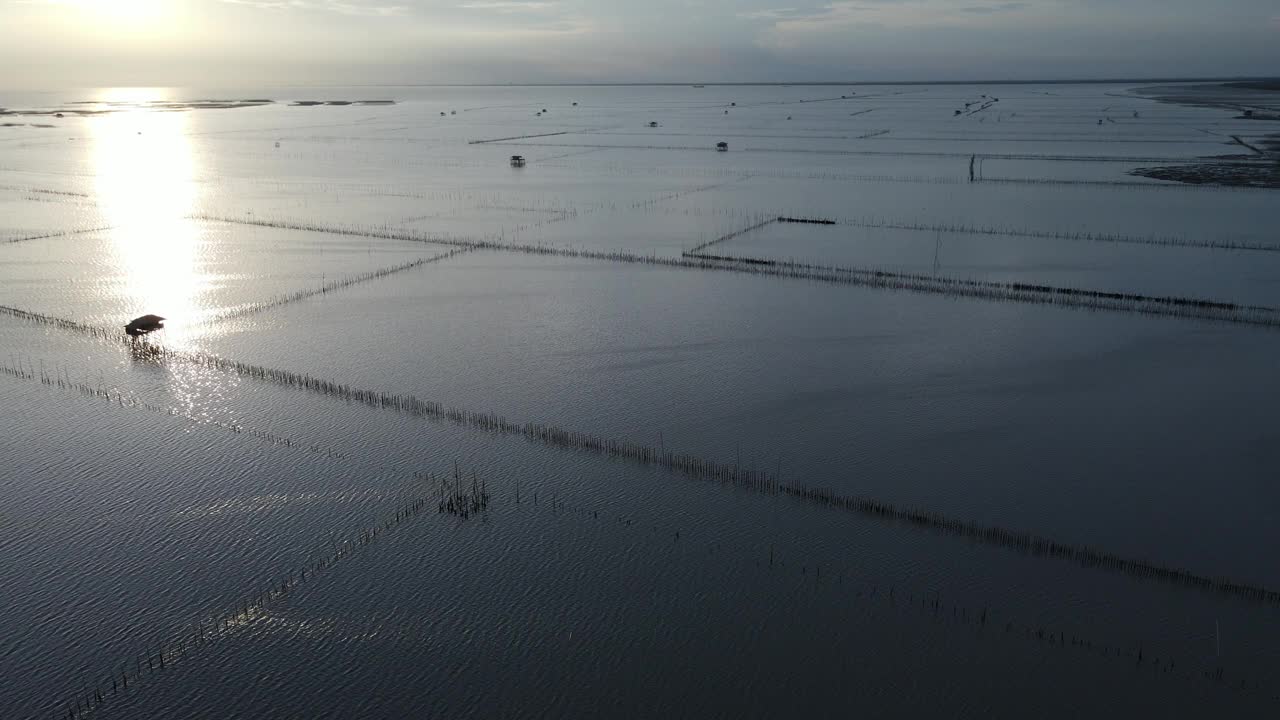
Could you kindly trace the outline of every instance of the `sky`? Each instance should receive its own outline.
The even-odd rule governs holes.
[[[824,82],[1243,76],[1280,75],[1280,0],[526,0],[0,0],[0,88],[19,89],[138,85],[203,87],[278,84],[393,84],[569,82]]]

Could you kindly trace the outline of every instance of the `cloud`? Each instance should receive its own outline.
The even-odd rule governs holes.
[[[759,10],[748,12],[738,12],[736,17],[747,20],[755,20],[776,21],[804,16],[808,12],[792,7]]]
[[[502,13],[536,12],[549,10],[557,6],[558,2],[548,2],[537,0],[478,0],[457,5],[460,9],[491,11]]]
[[[270,10],[288,10],[292,9],[330,12],[345,15],[376,16],[382,17],[402,15],[406,13],[406,7],[402,5],[392,5],[380,2],[367,2],[363,0],[219,0],[224,3]]]
[[[740,19],[770,22],[775,29],[782,31],[820,31],[833,30],[837,27],[868,23],[888,27],[911,27],[949,25],[969,25],[980,22],[980,17],[1018,12],[1032,8],[1030,2],[994,2],[962,4],[956,0],[837,0],[817,7],[803,9],[792,7],[782,7],[738,13]]]
[[[1004,2],[996,4],[979,6],[972,6],[959,8],[959,12],[975,14],[992,14],[1017,11],[1027,8],[1028,4],[1024,2]]]

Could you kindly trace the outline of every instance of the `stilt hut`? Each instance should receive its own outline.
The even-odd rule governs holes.
[[[136,318],[132,320],[124,327],[126,334],[135,337],[148,334],[159,329],[163,329],[165,318],[152,314],[148,314]]]

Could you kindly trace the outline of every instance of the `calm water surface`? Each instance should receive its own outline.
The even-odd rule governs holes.
[[[1279,523],[1276,328],[965,298],[570,255],[572,249],[666,259],[779,215],[831,218],[839,225],[770,224],[716,243],[709,252],[739,257],[1280,306],[1275,191],[1183,186],[1126,175],[1130,169],[1234,153],[1230,138],[1266,132],[1224,110],[1157,103],[1117,86],[1022,86],[100,89],[0,95],[3,107],[65,113],[20,116],[0,136],[0,454],[0,717],[117,717],[720,716],[1196,717],[1275,713],[1280,675],[1278,604],[887,519],[488,430],[479,423],[405,413],[210,364],[220,358],[679,453],[768,473],[775,479],[1052,540],[1079,549],[1275,593]],[[486,511],[464,518],[436,512],[443,478],[458,472],[490,494]],[[169,318],[151,353],[84,329],[117,327],[146,312]],[[264,98],[276,103],[237,108],[158,107],[158,103]],[[294,100],[385,100],[396,104],[296,106]],[[509,246],[441,256],[477,240]]]

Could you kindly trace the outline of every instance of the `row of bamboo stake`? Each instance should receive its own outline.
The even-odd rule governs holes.
[[[513,436],[553,448],[594,454],[660,468],[687,477],[772,495],[785,496],[810,503],[936,531],[1040,557],[1053,557],[1087,567],[1118,571],[1133,577],[1218,593],[1265,604],[1280,605],[1280,591],[1257,584],[1209,576],[1147,560],[1130,558],[1089,546],[1058,541],[1019,530],[971,522],[929,510],[903,507],[878,499],[796,482],[784,482],[779,474],[629,441],[605,437],[543,423],[511,421],[501,415],[453,407],[407,395],[364,389],[296,372],[255,365],[196,351],[171,349],[101,328],[0,305],[0,314],[47,326],[124,344],[151,348],[150,355],[156,362],[182,362],[365,406],[448,423],[496,435]]]
[[[652,265],[677,269],[716,270],[751,275],[814,281],[824,283],[986,300],[1051,305],[1057,307],[1175,317],[1275,328],[1280,326],[1280,311],[1274,308],[1208,300],[1110,292],[1022,283],[1007,283],[843,266],[827,266],[778,260],[724,256],[687,252],[681,257],[644,255],[621,250],[596,250],[504,242],[497,240],[462,240],[435,237],[410,231],[286,221],[200,216],[202,220],[376,238],[455,245],[469,248]]]

